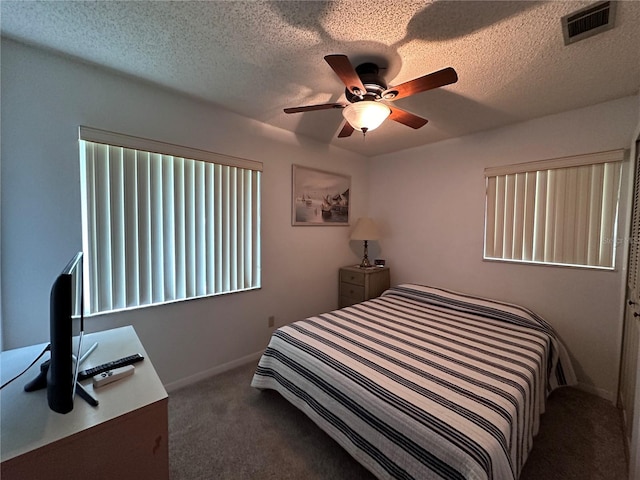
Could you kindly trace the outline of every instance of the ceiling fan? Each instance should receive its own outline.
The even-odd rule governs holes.
[[[380,67],[372,62],[364,63],[354,68],[346,55],[338,54],[324,56],[325,60],[345,85],[345,95],[348,103],[331,103],[288,108],[283,109],[287,114],[329,109],[343,109],[344,124],[338,135],[339,138],[349,137],[355,129],[361,131],[365,134],[381,125],[387,117],[392,120],[415,129],[420,128],[426,124],[428,120],[394,106],[390,106],[386,102],[410,96],[428,90],[454,83],[459,79],[456,72],[451,66],[392,87],[387,85],[383,78],[379,74]]]

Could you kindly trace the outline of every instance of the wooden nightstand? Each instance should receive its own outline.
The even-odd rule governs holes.
[[[390,287],[390,272],[389,267],[383,267],[361,268],[357,266],[348,266],[340,269],[339,274],[339,307],[341,308],[365,301],[379,296],[383,292]]]

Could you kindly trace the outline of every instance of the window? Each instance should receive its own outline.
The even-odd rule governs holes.
[[[501,167],[485,168],[486,186],[485,234],[484,259],[563,265],[582,266],[613,269],[615,256],[615,230],[617,221],[621,166],[625,150],[612,151]]]
[[[83,241],[85,256],[85,309],[89,314],[251,289],[260,287],[261,266],[260,249],[260,183],[262,163],[115,133],[80,126],[80,147]]]

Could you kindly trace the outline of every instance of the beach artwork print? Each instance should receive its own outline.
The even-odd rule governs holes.
[[[293,166],[292,211],[292,225],[325,225],[330,226],[349,225],[350,176],[342,175],[295,165]]]

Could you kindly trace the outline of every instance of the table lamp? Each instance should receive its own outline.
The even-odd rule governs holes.
[[[358,219],[355,227],[350,236],[350,240],[364,240],[364,256],[360,265],[358,266],[361,268],[371,267],[372,266],[368,258],[368,240],[378,240],[379,238],[378,230],[376,225],[371,218],[363,217]]]

